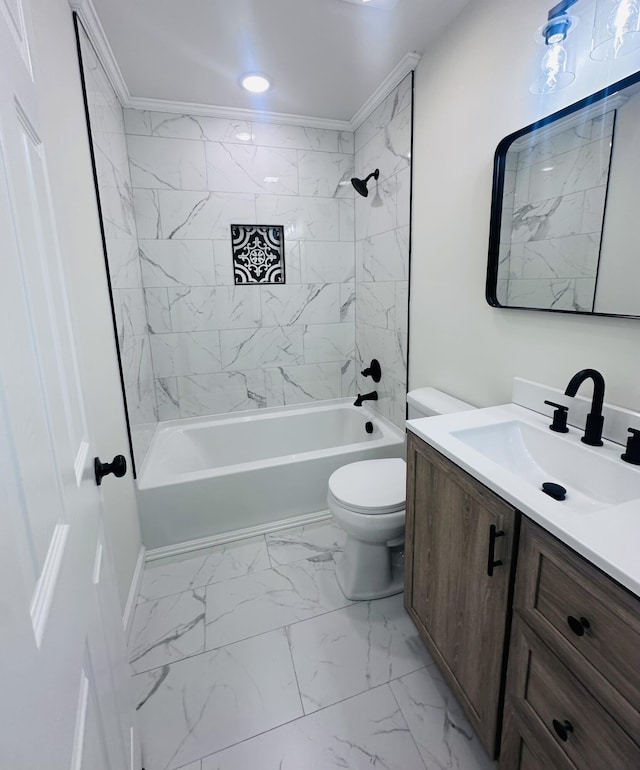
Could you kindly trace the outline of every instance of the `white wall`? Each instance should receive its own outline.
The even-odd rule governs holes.
[[[607,401],[640,411],[640,321],[489,308],[484,299],[493,157],[497,142],[506,135],[639,69],[640,56],[610,64],[588,59],[592,4],[585,0],[574,7],[582,22],[568,40],[579,49],[576,81],[567,89],[550,96],[533,96],[528,89],[534,70],[534,33],[544,22],[552,0],[482,0],[474,2],[439,39],[438,46],[424,56],[416,73],[415,100],[412,271],[410,322],[410,388],[432,385],[481,406],[510,401],[512,376],[519,375],[563,388],[576,370],[594,366],[606,376]]]
[[[34,28],[34,65],[38,71],[37,81],[41,89],[40,94],[42,137],[47,155],[54,206],[56,212],[62,253],[67,269],[67,277],[89,422],[96,450],[105,462],[118,453],[129,454],[115,346],[92,173],[71,10],[66,0],[33,0]],[[106,478],[103,484],[105,523],[111,546],[121,603],[126,601],[141,543],[133,480],[129,474],[121,480]]]

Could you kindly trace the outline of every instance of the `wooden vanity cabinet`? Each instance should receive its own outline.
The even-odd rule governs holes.
[[[514,605],[515,614],[510,644],[500,769],[505,770],[558,767],[573,770],[628,770],[640,768],[640,600],[544,530],[523,517],[521,531]]]
[[[501,690],[513,581],[514,546],[517,541],[517,515],[512,507],[412,433],[407,433],[407,500],[405,546],[406,561],[405,606],[428,648],[463,707],[471,723],[489,754],[495,757],[501,710]]]

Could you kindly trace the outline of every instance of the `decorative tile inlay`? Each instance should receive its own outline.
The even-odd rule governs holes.
[[[284,227],[279,225],[231,225],[234,273],[234,280],[236,285],[247,284],[285,284],[284,249]]]

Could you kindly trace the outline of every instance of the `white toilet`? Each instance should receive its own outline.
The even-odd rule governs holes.
[[[406,462],[395,457],[362,461],[342,466],[330,476],[328,484],[328,507],[337,521],[348,534],[344,551],[336,560],[336,574],[339,585],[346,598],[353,600],[368,600],[392,595],[403,591],[404,575],[400,563],[394,568],[392,554],[404,541],[406,478]],[[409,419],[470,410],[473,406],[432,388],[423,388],[407,393]]]

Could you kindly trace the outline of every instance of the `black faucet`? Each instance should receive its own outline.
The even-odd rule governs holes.
[[[378,395],[377,391],[373,391],[369,393],[361,395],[362,394],[358,394],[356,399],[353,406],[361,407],[363,402],[369,400],[374,401],[378,401]]]
[[[576,373],[571,379],[565,391],[565,395],[575,397],[578,389],[583,382],[589,378],[593,380],[593,392],[591,410],[586,419],[585,433],[581,440],[585,443],[592,446],[602,446],[602,432],[604,421],[602,414],[602,410],[604,398],[605,383],[603,377],[597,370],[591,369],[585,369]]]

